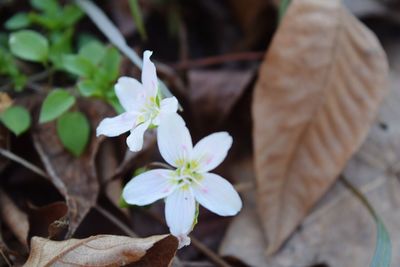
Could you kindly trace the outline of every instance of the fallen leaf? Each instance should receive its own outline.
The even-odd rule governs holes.
[[[67,235],[68,238],[73,234],[90,209],[96,204],[99,191],[99,185],[94,161],[100,143],[102,139],[95,136],[95,130],[100,120],[110,115],[110,109],[107,105],[100,101],[80,101],[79,106],[89,119],[92,128],[90,142],[84,154],[77,158],[67,152],[61,143],[56,133],[56,128],[54,123],[50,123],[37,125],[33,135],[34,145],[39,154],[52,182],[59,191],[65,198],[68,206],[69,228]]]
[[[31,248],[31,252],[27,261],[24,266],[89,266],[93,267],[98,266],[125,266],[129,264],[135,263],[137,264],[128,266],[169,266],[176,252],[178,242],[175,237],[168,235],[153,236],[146,238],[134,238],[122,236],[104,235],[99,235],[83,239],[71,239],[63,241],[51,241],[47,239],[36,237],[32,238]]]
[[[273,40],[260,71],[253,98],[254,148],[258,195],[258,209],[269,244],[267,254],[274,253],[297,227],[309,211],[331,186],[349,159],[362,143],[379,105],[386,92],[388,71],[386,57],[376,37],[346,10],[339,0],[329,1],[297,0],[292,2]]]
[[[15,236],[19,242],[27,248],[28,246],[28,235],[29,227],[28,216],[21,210],[17,206],[9,196],[0,188],[0,217],[2,220],[8,227]]]
[[[195,108],[193,111],[197,121],[204,122],[208,125],[213,124],[213,125],[221,123],[231,112],[237,102],[241,97],[256,73],[252,68],[247,70],[193,70],[188,73],[188,78],[190,85],[190,93],[189,95],[191,106]]]

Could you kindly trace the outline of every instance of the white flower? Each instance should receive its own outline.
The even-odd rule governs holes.
[[[182,118],[178,115],[174,114],[165,119],[158,128],[158,146],[162,156],[168,163],[176,168],[176,170],[156,169],[145,172],[132,179],[125,187],[123,191],[123,196],[126,202],[135,205],[147,205],[165,197],[165,212],[166,220],[172,234],[180,239],[180,247],[190,244],[190,240],[187,236],[194,226],[197,202],[211,211],[222,216],[229,216],[237,214],[242,207],[242,203],[238,194],[230,183],[220,176],[209,172],[220,164],[225,158],[232,144],[232,137],[226,132],[214,133],[202,139],[193,148],[191,136]]]
[[[167,115],[172,113],[176,113],[178,106],[178,102],[175,97],[165,98],[160,101],[158,93],[158,81],[154,64],[149,60],[153,52],[145,51],[143,56],[142,83],[130,77],[120,77],[115,87],[115,92],[125,112],[115,117],[103,119],[97,128],[97,136],[102,135],[112,137],[117,136],[130,130],[130,134],[127,139],[127,144],[131,151],[135,152],[141,150],[143,145],[143,136],[145,131],[152,125],[158,126],[163,118]]]

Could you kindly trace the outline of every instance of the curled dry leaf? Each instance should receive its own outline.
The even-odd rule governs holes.
[[[68,212],[68,208],[65,202],[58,201],[42,207],[31,207],[28,213],[30,229],[29,230],[29,237],[35,236],[39,236],[46,237],[50,239],[61,239],[65,234],[68,228],[68,220],[67,216]]]
[[[55,186],[65,198],[68,206],[68,215],[70,224],[67,236],[71,236],[77,228],[90,209],[96,204],[99,189],[99,185],[96,172],[94,160],[100,143],[102,139],[95,137],[94,130],[102,118],[110,115],[110,108],[105,104],[100,101],[85,101],[79,103],[80,108],[87,116],[91,124],[92,129],[90,142],[85,152],[81,157],[77,158],[66,151],[57,136],[55,123],[42,124],[37,126],[33,135],[34,145],[40,156],[52,182]]]
[[[329,188],[352,155],[362,143],[375,116],[378,107],[386,92],[388,69],[386,57],[376,37],[343,7],[340,0],[327,1],[300,0],[292,2],[276,34],[261,68],[254,94],[252,112],[254,123],[254,143],[255,163],[258,186],[258,209],[269,244],[267,252],[271,254],[277,250],[299,224],[313,206]]]
[[[28,216],[21,210],[17,206],[9,196],[0,188],[0,221],[4,222],[15,236],[19,242],[27,248],[28,246],[28,235],[29,227]]]
[[[164,267],[169,266],[177,250],[178,241],[175,237],[168,235],[153,236],[146,238],[134,238],[122,236],[104,235],[99,235],[83,239],[71,239],[63,241],[52,241],[38,237],[33,238],[31,244],[31,252],[27,261],[24,266],[41,266],[45,267],[56,266],[89,266],[93,267],[100,266],[114,267],[137,263],[129,266],[157,266]]]

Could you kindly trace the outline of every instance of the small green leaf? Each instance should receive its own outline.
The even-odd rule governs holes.
[[[106,48],[100,42],[96,41],[90,41],[90,42],[81,47],[79,51],[79,55],[85,58],[90,61],[95,65],[96,65],[101,61],[104,56],[106,52]]]
[[[143,40],[146,40],[147,38],[147,34],[144,25],[142,13],[140,8],[139,1],[137,0],[129,0],[130,9],[131,11],[132,17],[140,35]]]
[[[83,11],[81,9],[74,5],[67,5],[63,8],[62,15],[60,16],[62,19],[63,25],[64,27],[68,27],[72,26],[78,22],[84,15]]]
[[[31,118],[29,113],[24,107],[18,106],[11,106],[2,113],[0,115],[0,119],[4,125],[16,135],[18,136],[19,135],[26,131],[30,126],[31,122]]]
[[[9,30],[15,30],[19,29],[24,28],[30,25],[30,20],[27,14],[28,13],[26,13],[21,12],[16,14],[10,18],[5,22],[4,27]]]
[[[65,148],[70,152],[77,157],[82,154],[87,144],[89,139],[90,129],[89,123],[85,115],[80,112],[68,112],[59,118],[57,122],[57,132],[60,139]]]
[[[64,113],[72,106],[73,106],[76,100],[74,96],[73,96],[68,92],[64,90],[57,89],[48,94],[42,105],[40,114],[39,123],[45,123],[51,121],[60,116]]]
[[[39,10],[43,11],[47,13],[55,13],[59,11],[61,7],[60,6],[57,1],[58,0],[31,0],[30,2],[33,7]]]
[[[104,69],[107,74],[107,81],[112,82],[116,80],[119,74],[119,69],[121,62],[122,59],[120,54],[116,48],[112,47],[111,47],[107,49],[107,50],[102,61],[102,69]]]
[[[40,62],[45,62],[47,59],[49,51],[49,45],[47,39],[42,35],[34,31],[28,30],[22,30],[11,34],[9,41],[9,46],[12,53],[16,56],[29,61]]]
[[[84,81],[79,81],[77,85],[80,93],[85,97],[101,97],[102,95],[101,89],[98,87],[96,83],[91,80],[82,80]]]
[[[95,67],[90,61],[83,57],[78,55],[64,55],[62,58],[63,63],[62,63],[64,68],[69,72],[78,76],[85,77],[90,77],[95,70]]]
[[[46,14],[39,14],[34,12],[30,12],[32,13],[29,13],[29,18],[32,23],[33,24],[37,24],[41,26],[50,30],[54,30],[62,28],[62,21],[61,21],[53,16],[54,15]]]
[[[52,32],[50,36],[50,43],[51,41],[49,56],[50,59],[57,69],[61,69],[63,66],[63,55],[70,53],[71,53],[72,49],[72,41],[73,29],[71,28],[61,33],[59,32]]]

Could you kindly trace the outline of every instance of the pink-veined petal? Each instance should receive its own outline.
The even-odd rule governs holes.
[[[194,196],[190,187],[182,187],[177,189],[170,195],[166,198],[166,202],[165,211],[166,221],[172,235],[183,241],[188,240],[185,238],[192,229],[195,217],[196,207]]]
[[[151,51],[145,50],[143,56],[142,79],[142,83],[147,94],[149,96],[155,97],[157,95],[158,87],[158,82],[155,65],[151,62],[150,57],[153,53]]]
[[[168,116],[173,113],[176,113],[178,109],[178,100],[174,97],[170,97],[162,100],[161,99],[160,107],[160,111],[158,116],[153,120],[153,124],[155,125],[159,125],[162,120],[167,116]]]
[[[127,111],[138,110],[144,101],[146,96],[146,92],[140,82],[133,78],[127,77],[120,77],[115,87],[115,92],[118,99],[123,108]]]
[[[200,184],[193,184],[192,188],[196,200],[203,206],[209,210],[219,215],[224,216],[231,216],[237,214],[240,210],[242,206],[242,202],[239,195],[231,184],[225,179],[218,175],[211,173],[203,173],[203,178],[200,182]]]
[[[127,203],[141,206],[150,204],[171,194],[175,190],[177,185],[172,181],[172,177],[174,172],[170,170],[159,169],[155,169],[143,173],[135,177],[127,183],[123,190],[122,196]]]
[[[226,155],[232,144],[233,140],[231,136],[226,132],[217,132],[219,133],[214,133],[200,140],[195,146],[192,154],[191,159],[196,161],[200,165],[196,168],[200,172],[207,172],[213,169],[219,165],[225,159]]]
[[[138,126],[131,130],[131,132],[126,141],[129,148],[132,152],[136,152],[141,150],[142,149],[144,140],[143,141],[144,135],[144,133],[148,128],[150,124],[150,121],[146,121],[141,124],[138,125]]]
[[[175,113],[165,117],[161,121],[157,131],[157,139],[159,150],[164,160],[174,167],[178,167],[185,163],[189,158],[191,152],[193,148],[192,141],[189,131],[185,125],[185,123],[179,115]]]
[[[112,137],[117,136],[130,130],[134,127],[136,119],[136,113],[132,112],[126,112],[112,118],[106,118],[102,120],[96,130],[96,134],[97,136],[104,135],[110,137]]]

